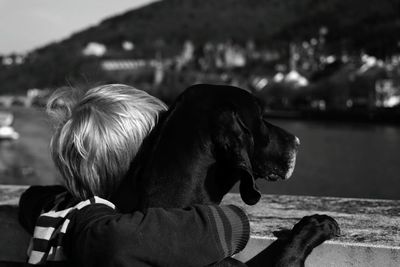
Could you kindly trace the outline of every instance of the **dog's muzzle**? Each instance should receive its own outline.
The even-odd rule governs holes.
[[[294,142],[294,146],[292,150],[289,153],[287,162],[285,164],[285,168],[278,168],[276,167],[272,169],[268,175],[267,174],[266,180],[270,181],[285,180],[289,179],[292,175],[294,171],[296,162],[296,157],[298,149],[298,147],[300,144],[300,140],[299,138],[295,136]]]
[[[296,136],[295,135],[294,145],[294,149],[290,153],[288,165],[288,169],[286,173],[284,178],[285,180],[290,178],[292,175],[295,168],[297,151],[298,151],[298,147],[300,146],[300,139]]]

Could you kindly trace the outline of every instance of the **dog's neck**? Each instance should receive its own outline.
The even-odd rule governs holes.
[[[239,180],[232,168],[220,162],[215,162],[208,169],[207,175],[204,181],[205,187],[207,190],[210,203],[217,204],[221,203],[223,198],[234,186]]]

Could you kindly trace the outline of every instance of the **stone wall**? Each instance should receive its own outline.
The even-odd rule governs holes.
[[[318,213],[330,215],[336,219],[341,227],[342,236],[333,240],[326,242],[314,250],[306,262],[306,266],[335,266],[339,267],[354,266],[366,267],[371,266],[400,266],[400,200],[394,200],[352,199],[321,197],[298,196],[264,195],[259,203],[254,206],[246,206],[240,199],[239,194],[229,194],[224,198],[224,203],[238,205],[244,208],[247,212],[251,221],[251,239],[245,250],[234,257],[244,261],[250,258],[274,241],[272,232],[284,228],[290,228],[304,216]],[[29,240],[28,234],[22,229],[17,220],[17,207],[19,196],[27,188],[23,186],[0,186],[0,267],[5,266],[5,262],[20,262],[26,260],[26,250]]]

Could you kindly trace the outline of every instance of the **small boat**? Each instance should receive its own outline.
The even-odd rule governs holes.
[[[14,120],[14,115],[10,112],[4,111],[0,111],[0,140],[5,139],[11,139],[15,140],[19,138],[19,133],[15,131],[13,127],[11,126]]]

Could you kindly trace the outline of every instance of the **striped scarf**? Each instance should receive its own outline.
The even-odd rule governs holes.
[[[36,223],[33,236],[31,239],[28,250],[28,255],[29,257],[28,264],[39,265],[44,264],[48,261],[58,262],[67,260],[63,250],[63,240],[72,216],[75,212],[89,205],[98,203],[103,204],[115,209],[115,205],[104,199],[95,196],[87,200],[83,201],[72,207],[58,211],[57,210],[58,204],[50,211],[40,215]],[[62,201],[62,197],[58,198]]]

